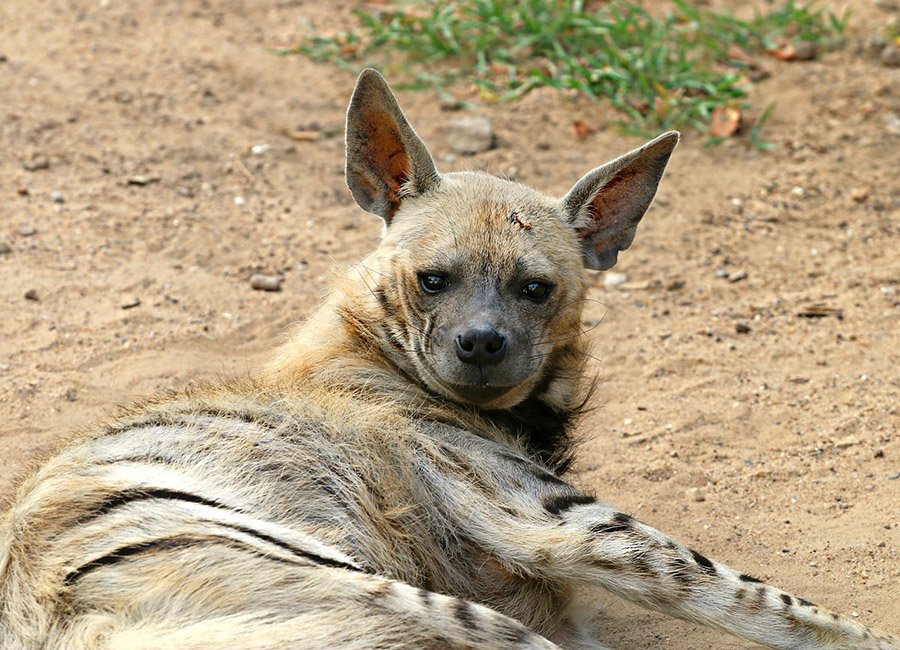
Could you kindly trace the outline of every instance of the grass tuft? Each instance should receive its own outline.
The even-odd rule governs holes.
[[[356,12],[360,27],[335,37],[311,36],[295,48],[281,53],[297,53],[352,69],[368,66],[399,68],[412,80],[405,87],[443,89],[459,79],[478,85],[483,101],[508,102],[539,86],[575,91],[595,99],[609,101],[621,116],[617,123],[624,129],[645,134],[663,129],[692,127],[706,131],[714,111],[730,108],[747,109],[748,75],[754,67],[754,57],[765,52],[777,53],[793,42],[806,41],[828,48],[840,41],[848,18],[792,1],[745,21],[679,0],[675,0],[666,13],[650,12],[634,1],[615,0],[590,11],[582,0],[439,0],[435,2],[407,2],[375,14]],[[750,141],[756,146],[766,146],[758,130],[773,112],[770,105],[752,127]]]

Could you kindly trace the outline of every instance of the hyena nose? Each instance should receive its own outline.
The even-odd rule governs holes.
[[[483,366],[499,364],[504,358],[507,350],[506,338],[500,334],[492,327],[488,326],[469,329],[456,337],[456,350],[458,358],[465,363]]]

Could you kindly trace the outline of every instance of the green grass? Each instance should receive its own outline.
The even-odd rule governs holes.
[[[713,111],[720,107],[748,108],[747,55],[756,58],[791,41],[813,41],[826,48],[840,41],[848,18],[791,1],[746,21],[677,0],[666,13],[649,12],[636,2],[614,1],[588,12],[580,0],[441,0],[437,2],[402,2],[375,15],[357,12],[359,27],[337,37],[312,36],[287,53],[297,53],[355,70],[367,66],[402,72],[408,81],[405,86],[434,88],[446,95],[456,80],[477,84],[485,101],[508,102],[539,86],[571,90],[610,104],[617,109],[623,129],[645,134],[663,129],[691,127],[706,130]],[[751,140],[757,146],[764,144],[758,132],[764,118],[750,128]],[[762,113],[767,119],[772,107]]]

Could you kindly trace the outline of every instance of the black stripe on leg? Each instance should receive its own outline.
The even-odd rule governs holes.
[[[744,582],[753,583],[763,583],[760,579],[754,577],[746,574],[740,574],[739,579]]]
[[[277,546],[296,556],[309,560],[317,564],[333,568],[339,568],[359,572],[365,570],[358,566],[346,563],[342,561],[326,557],[304,550],[275,537],[251,528],[218,522],[212,522],[257,538]]]
[[[784,594],[784,593],[780,595],[781,600],[783,601],[785,605],[789,607],[793,606],[793,598],[788,594]]]
[[[623,532],[632,532],[634,519],[631,516],[624,513],[615,513],[610,522],[606,522],[594,525],[590,531],[595,534],[605,534]]]
[[[477,623],[475,614],[470,603],[463,599],[457,599],[454,608],[454,614],[457,619],[462,625],[468,629],[477,629]]]
[[[106,566],[113,565],[140,554],[210,544],[222,544],[261,555],[271,560],[288,563],[287,560],[262,554],[255,548],[236,540],[221,538],[178,536],[133,544],[121,547],[112,552],[86,563],[68,573],[64,580],[64,584],[68,586],[72,584],[94,570]]]
[[[816,607],[815,603],[812,602],[802,598],[797,598],[798,603],[802,606],[807,607]]]
[[[558,515],[576,506],[592,504],[596,501],[593,497],[587,495],[575,494],[565,494],[547,498],[544,502],[544,508],[550,515]]]
[[[712,561],[694,550],[690,551],[695,562],[700,566],[701,570],[710,575],[716,577],[718,574]]]
[[[108,497],[99,503],[95,508],[78,519],[77,523],[84,524],[113,510],[131,503],[151,499],[163,499],[195,503],[221,509],[238,510],[218,501],[190,493],[162,488],[136,488],[119,492]]]

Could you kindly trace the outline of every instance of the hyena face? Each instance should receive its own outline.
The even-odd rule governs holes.
[[[403,304],[406,319],[405,346],[421,380],[433,390],[457,400],[497,409],[519,403],[541,382],[546,364],[553,359],[554,350],[578,333],[584,288],[580,248],[559,204],[521,186],[485,175],[467,173],[446,175],[427,197],[409,199],[392,221],[380,252],[387,263],[380,269],[398,288],[393,296],[389,290],[384,295],[393,305]]]
[[[583,268],[606,269],[615,264],[617,253],[630,245],[638,223],[650,203],[678,136],[671,132],[630,153],[585,175],[563,199],[551,198],[516,183],[473,172],[439,175],[426,148],[407,122],[382,78],[374,70],[361,74],[347,117],[347,180],[359,206],[383,217],[387,225],[382,245],[362,266],[381,310],[380,318],[392,344],[391,357],[431,390],[456,401],[490,409],[511,408],[565,373],[563,360],[578,346],[581,310],[586,289]]]

